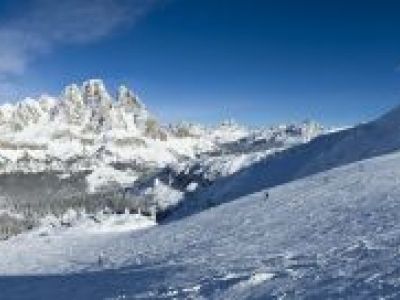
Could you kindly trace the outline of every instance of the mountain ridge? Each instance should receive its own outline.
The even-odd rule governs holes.
[[[14,163],[21,159],[42,161],[51,160],[54,165],[38,166],[38,169],[62,171],[66,166],[57,167],[57,162],[72,158],[95,156],[101,148],[103,153],[112,154],[115,161],[128,161],[134,160],[159,165],[175,162],[184,156],[193,157],[199,153],[216,150],[220,144],[232,142],[253,135],[261,134],[231,122],[224,123],[215,129],[199,125],[182,123],[177,125],[163,126],[149,111],[137,95],[125,86],[119,86],[115,97],[111,96],[102,80],[98,79],[86,80],[80,87],[75,84],[67,85],[59,97],[41,96],[37,99],[29,98],[15,104],[4,104],[0,106],[0,173],[2,164]],[[284,137],[297,136],[305,141],[313,138],[322,131],[322,126],[311,122],[298,125],[289,125],[272,129],[271,132]],[[82,169],[79,165],[70,170]],[[14,169],[28,170],[23,167]],[[141,148],[143,153],[139,153]]]
[[[6,224],[10,224],[9,216],[22,215],[20,219],[14,220],[18,224],[22,220],[35,224],[48,214],[60,216],[72,209],[94,213],[110,207],[115,211],[121,212],[126,208],[145,210],[151,202],[157,206],[157,216],[173,208],[198,190],[207,189],[220,178],[232,175],[266,157],[296,145],[305,143],[327,132],[321,125],[311,121],[298,124],[288,124],[264,128],[250,128],[228,120],[214,127],[190,123],[182,123],[166,126],[159,123],[135,94],[123,85],[118,89],[116,96],[112,97],[101,80],[87,80],[79,87],[75,84],[66,87],[59,98],[43,96],[38,99],[27,99],[14,105],[4,105],[0,107],[0,229],[2,216],[6,216]],[[12,225],[7,233],[17,233],[31,226]],[[133,191],[126,197],[126,189]]]

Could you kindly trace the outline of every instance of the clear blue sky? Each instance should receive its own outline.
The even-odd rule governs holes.
[[[0,101],[13,101],[18,97],[46,92],[57,95],[65,84],[99,76],[114,90],[119,83],[127,84],[137,91],[145,103],[164,121],[189,120],[214,123],[221,119],[230,117],[249,124],[267,124],[311,118],[326,124],[350,124],[371,119],[400,102],[400,1],[290,0],[271,1],[267,0],[148,0],[97,0],[91,1],[65,0],[63,5],[51,0],[0,1]]]

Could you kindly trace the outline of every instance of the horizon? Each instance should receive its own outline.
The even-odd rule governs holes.
[[[309,0],[299,3],[287,0],[279,3],[254,0],[251,4],[240,1],[208,1],[154,0],[126,1],[96,0],[86,4],[76,0],[67,0],[60,5],[48,0],[6,1],[0,1],[0,103],[15,102],[26,97],[35,97],[43,93],[58,96],[64,86],[74,82],[78,84],[90,78],[101,78],[113,93],[117,86],[124,84],[135,91],[150,110],[165,123],[184,121],[213,124],[229,118],[251,126],[270,125],[311,119],[328,126],[351,125],[373,119],[399,103],[399,78],[398,67],[400,60],[400,21],[395,13],[400,7],[395,1],[365,1],[361,4],[356,1],[334,1],[327,3]]]
[[[149,110],[150,114],[164,125],[177,125],[180,123],[184,123],[205,126],[218,126],[228,122],[232,122],[238,125],[250,128],[254,128],[273,127],[283,125],[298,124],[310,122],[314,122],[327,128],[342,128],[348,127],[350,125],[344,125],[337,127],[335,127],[335,124],[331,125],[324,124],[313,119],[305,118],[297,120],[287,120],[280,123],[268,123],[256,124],[240,122],[227,113],[219,119],[216,119],[210,122],[204,123],[204,122],[187,119],[178,119],[170,121],[164,121],[158,117],[158,115],[154,114],[151,108],[148,107],[146,103],[136,91],[129,86],[122,84],[114,86],[109,86],[102,78],[88,78],[80,82],[72,82],[66,85],[60,90],[58,94],[52,94],[44,92],[33,96],[26,96],[13,102],[13,101],[0,103],[0,106],[5,105],[15,105],[15,104],[33,101],[37,101],[42,97],[49,97],[58,102],[63,100],[62,96],[63,96],[64,89],[72,85],[76,85],[83,93],[85,84],[90,81],[99,81],[103,82],[105,88],[111,98],[112,102],[117,102],[118,89],[123,86],[129,89]]]

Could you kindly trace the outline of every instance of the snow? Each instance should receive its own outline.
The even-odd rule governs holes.
[[[128,299],[139,298],[146,299],[163,298],[250,299],[259,298],[303,299],[350,298],[355,299],[399,297],[399,271],[396,263],[400,258],[400,225],[398,221],[400,216],[400,152],[358,162],[269,189],[270,198],[265,202],[264,191],[255,193],[178,221],[133,232],[105,233],[94,235],[86,231],[71,229],[75,233],[37,237],[27,233],[0,243],[0,286],[3,296],[9,299],[53,298],[64,299]],[[99,267],[96,260],[100,252],[106,259],[104,266]]]
[[[192,192],[196,190],[198,187],[198,183],[196,182],[191,182],[186,188],[186,189],[188,192]]]
[[[229,121],[224,121],[221,125],[216,128],[211,132],[209,137],[212,139],[216,139],[219,143],[225,143],[234,141],[245,137],[249,135],[249,130],[241,126],[235,122],[231,120],[227,120]]]
[[[173,206],[177,204],[182,200],[184,196],[183,192],[180,191],[175,189],[168,185],[161,182],[160,182],[152,188],[150,192],[154,197],[155,202],[156,202],[161,210],[166,209]]]
[[[270,273],[255,273],[250,277],[249,282],[250,285],[257,285],[262,283],[265,281],[272,279],[275,275],[276,274]]]
[[[24,218],[24,216],[22,214],[11,211],[6,209],[1,209],[0,207],[0,216],[5,215],[6,215],[13,218],[21,220],[25,219]]]
[[[250,159],[233,173],[229,173],[229,168],[216,167],[219,163],[223,166],[228,166],[241,156],[236,155],[226,164],[222,163],[224,156],[217,158],[217,163],[211,162],[209,170],[228,170],[225,176],[217,177],[214,183],[206,189],[199,189],[192,193],[173,214],[173,218],[181,218],[208,208],[212,205],[216,205],[234,200],[242,196],[320,172],[354,162],[397,151],[400,147],[400,140],[398,132],[400,108],[398,107],[374,121],[345,129],[317,136],[309,142],[292,146],[285,145],[285,147],[268,150],[264,155],[261,150],[259,158],[251,159],[254,152],[244,153]],[[208,157],[200,163],[207,166]],[[205,174],[213,174],[206,169]]]
[[[115,100],[100,79],[85,81],[82,86],[73,85],[66,87],[60,98],[46,96],[0,107],[0,175],[13,180],[25,180],[27,187],[9,188],[12,197],[31,200],[32,179],[18,174],[40,175],[47,193],[45,199],[50,201],[53,188],[51,179],[56,175],[58,190],[70,184],[74,194],[91,193],[94,201],[102,192],[121,191],[121,187],[129,187],[136,198],[153,199],[157,208],[168,214],[176,209],[177,213],[157,227],[153,218],[127,213],[120,215],[100,212],[89,215],[84,211],[70,209],[60,217],[49,215],[39,220],[39,226],[0,243],[0,298],[89,299],[174,298],[247,298],[246,294],[261,288],[280,280],[291,283],[303,275],[296,264],[315,264],[315,256],[301,252],[314,244],[317,253],[319,239],[299,241],[293,233],[303,236],[310,233],[305,216],[313,212],[329,219],[329,212],[320,212],[319,204],[325,203],[325,195],[317,200],[312,192],[325,188],[327,201],[336,197],[338,186],[331,185],[331,174],[328,181],[312,178],[274,188],[267,203],[262,189],[326,169],[316,151],[303,157],[299,168],[287,168],[291,158],[288,149],[302,144],[308,149],[326,131],[314,122],[253,129],[228,121],[215,127],[187,124],[166,127],[158,124],[138,97],[126,87],[121,87]],[[15,204],[5,191],[0,198],[5,207],[0,212],[16,215],[23,223],[27,216],[10,209]],[[62,197],[70,194],[67,187],[60,194],[54,193],[59,206],[69,202]],[[355,128],[336,132],[336,142]],[[265,267],[264,258],[279,261],[272,267]],[[365,149],[360,147],[355,158],[364,158]],[[318,140],[316,150],[330,148]],[[299,198],[292,186],[305,191]],[[209,207],[229,201],[233,203],[216,208]],[[353,161],[343,159],[336,166]],[[317,219],[319,226],[324,227],[323,220]],[[273,164],[282,157],[284,163]],[[371,245],[363,239],[362,245]]]
[[[64,256],[64,264],[58,264],[57,272],[65,272],[74,268],[87,268],[86,262],[91,261],[89,268],[99,268],[96,264],[98,255],[102,252],[101,243],[105,249],[106,245],[116,241],[116,237],[122,234],[129,234],[136,231],[145,229],[156,225],[155,221],[143,216],[136,214],[108,215],[98,214],[90,218],[87,214],[79,216],[76,212],[69,211],[63,216],[62,221],[70,224],[68,227],[61,226],[59,221],[56,217],[49,216],[43,219],[40,227],[30,232],[24,233],[17,236],[12,239],[0,243],[1,255],[5,260],[2,266],[7,268],[7,275],[18,275],[20,271],[24,274],[40,272],[47,272],[49,266],[56,264],[60,256]],[[105,264],[111,265],[113,261],[109,260]],[[19,260],[18,264],[14,264],[13,260]],[[13,251],[2,251],[8,248]],[[4,269],[1,273],[4,275]],[[27,247],[22,245],[30,245]]]
[[[312,123],[305,123],[298,125],[288,125],[261,130],[248,128],[231,121],[227,121],[215,127],[209,127],[191,124],[168,128],[155,123],[149,134],[147,126],[148,122],[152,123],[154,118],[135,94],[125,87],[120,87],[116,99],[112,97],[100,79],[86,80],[80,88],[75,84],[66,87],[60,97],[41,96],[37,99],[28,98],[14,105],[8,104],[0,106],[0,156],[10,160],[0,167],[0,174],[20,171],[25,172],[57,171],[62,172],[71,172],[92,170],[100,163],[104,163],[106,158],[94,156],[97,150],[103,148],[107,149],[107,161],[129,163],[138,162],[160,168],[176,163],[193,159],[199,155],[221,150],[225,145],[254,137],[262,139],[276,139],[284,143],[286,147],[306,142],[324,132],[319,125]],[[187,136],[179,136],[177,128],[183,129]],[[24,161],[26,157],[35,158],[29,164]],[[232,166],[231,174],[236,167]]]
[[[131,232],[137,230],[145,229],[156,225],[155,221],[147,217],[137,214],[125,214],[123,215],[119,215],[103,216],[98,219],[99,223],[94,226],[88,227],[87,224],[81,224],[80,226],[81,230],[88,230],[89,233],[98,234],[110,233],[127,232]]]
[[[117,183],[121,186],[128,186],[133,184],[138,177],[136,172],[130,170],[124,171],[120,171],[116,170],[110,166],[106,165],[102,165],[95,168],[93,172],[86,177],[86,179],[88,186],[88,191],[93,193],[99,190],[108,184],[113,183]]]

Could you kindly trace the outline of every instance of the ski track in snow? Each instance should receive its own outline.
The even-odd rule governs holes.
[[[400,297],[400,268],[396,262],[400,262],[400,184],[400,153],[395,153],[342,167],[270,189],[268,201],[264,197],[264,192],[253,194],[187,218],[169,224],[132,232],[107,233],[94,235],[83,231],[77,231],[49,237],[32,237],[27,233],[0,244],[0,299],[231,299],[332,299],[343,298],[362,299],[371,298],[394,299]],[[104,253],[104,266],[99,267],[97,260],[99,253]]]

